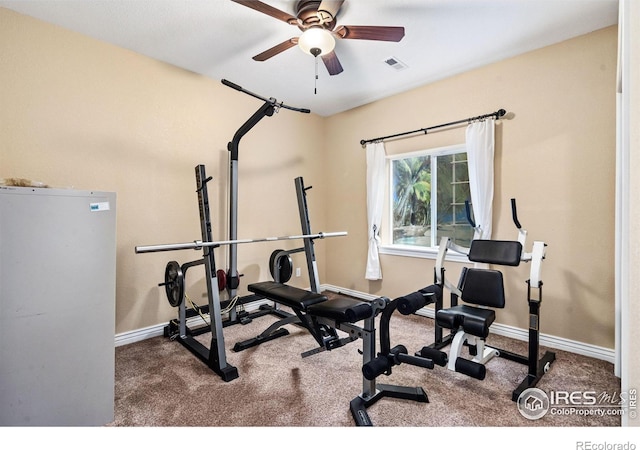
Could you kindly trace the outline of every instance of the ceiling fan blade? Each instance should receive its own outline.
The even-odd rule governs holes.
[[[317,12],[320,19],[324,22],[330,22],[335,19],[338,12],[340,8],[344,2],[344,0],[322,0],[319,6]]]
[[[320,55],[330,75],[336,75],[342,72],[343,68],[334,50],[328,54],[324,55]]]
[[[234,2],[250,8],[275,18],[282,21],[286,22],[292,25],[297,25],[297,18],[287,13],[262,2],[257,0],[231,0]]]
[[[264,61],[290,48],[298,44],[298,37],[294,38],[291,38],[251,58],[256,61]]]
[[[404,27],[386,26],[340,26],[333,33],[338,37],[344,39],[351,39],[374,40],[399,42],[404,36]]]

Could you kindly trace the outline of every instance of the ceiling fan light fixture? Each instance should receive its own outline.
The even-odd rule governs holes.
[[[315,57],[321,55],[325,55],[333,51],[335,47],[335,39],[329,31],[320,27],[311,27],[303,32],[303,34],[299,37],[298,44],[302,51]]]

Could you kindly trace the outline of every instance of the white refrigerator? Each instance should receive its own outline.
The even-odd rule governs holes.
[[[0,187],[0,426],[101,426],[114,420],[115,307],[116,241],[116,193],[22,187]]]

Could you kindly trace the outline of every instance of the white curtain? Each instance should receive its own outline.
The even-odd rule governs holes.
[[[385,148],[382,142],[367,144],[366,151],[367,173],[366,179],[367,193],[368,242],[368,253],[365,278],[369,280],[377,280],[382,279],[382,273],[379,259],[378,248],[380,242],[380,238],[379,234],[381,225],[384,200],[385,172]]]
[[[472,206],[476,227],[474,239],[491,239],[492,229],[492,209],[494,189],[494,139],[495,119],[488,119],[483,121],[475,122],[468,125],[466,131],[466,145],[468,161],[469,180]]]

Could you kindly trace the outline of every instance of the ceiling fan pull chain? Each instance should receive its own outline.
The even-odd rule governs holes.
[[[317,89],[318,71],[318,56],[314,57],[315,63],[315,70],[314,89],[314,95],[317,95]]]

